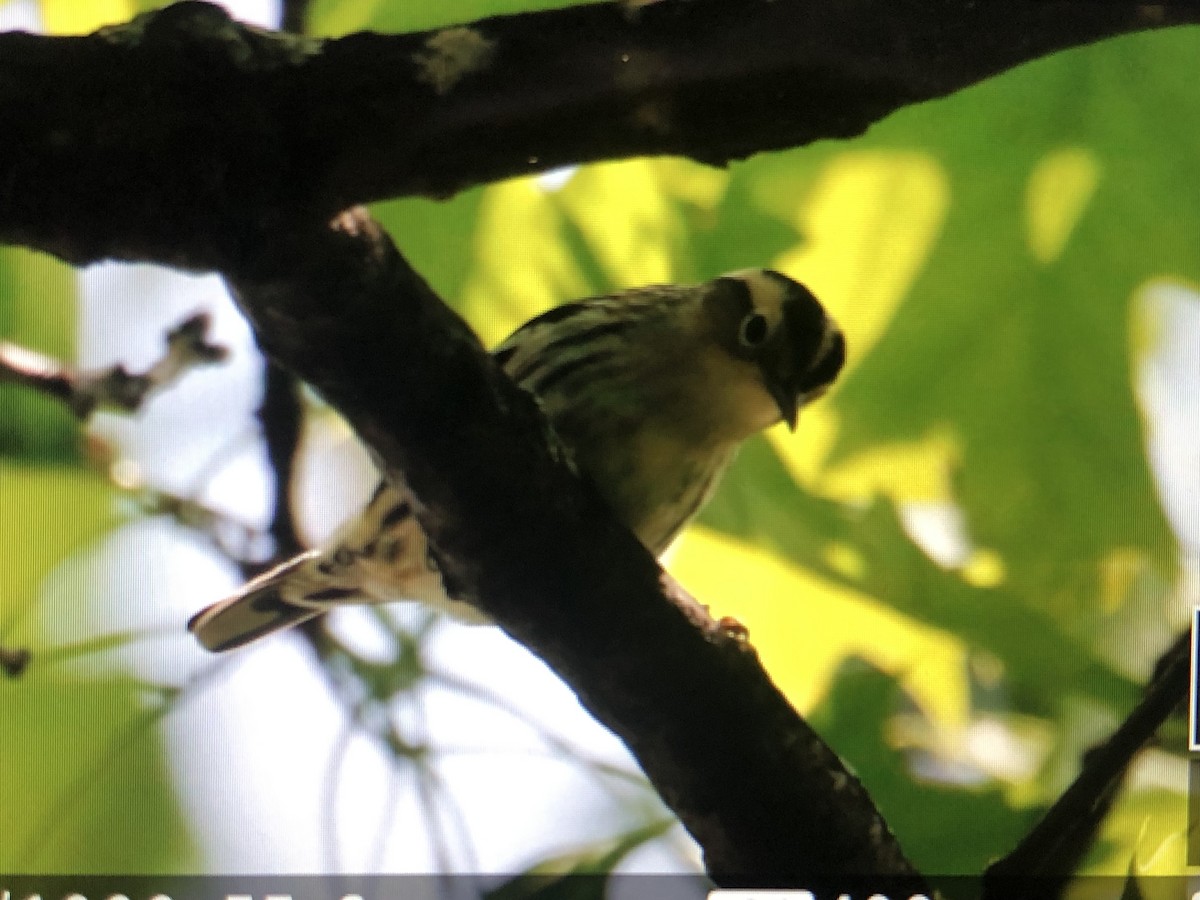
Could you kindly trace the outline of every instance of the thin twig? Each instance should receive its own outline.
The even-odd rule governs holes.
[[[1011,896],[1014,879],[1037,878],[1042,896],[1057,896],[1056,885],[1061,888],[1077,868],[1083,856],[1092,844],[1100,824],[1109,810],[1134,759],[1153,739],[1159,727],[1187,698],[1190,663],[1190,633],[1184,633],[1161,657],[1143,699],[1106,741],[1086,752],[1079,775],[1036,825],[1009,854],[989,867],[985,874],[985,898]]]
[[[303,426],[304,411],[299,391],[299,382],[293,375],[271,362],[266,361],[263,398],[256,413],[273,478],[273,497],[272,516],[268,531],[274,543],[272,558],[264,564],[245,570],[248,577],[255,575],[268,566],[289,558],[305,549],[299,537],[292,512],[291,495],[297,452]]]
[[[609,776],[648,790],[649,786],[642,774],[633,769],[624,768],[587,755],[564,738],[556,734],[526,711],[502,696],[488,692],[480,686],[454,674],[434,670],[429,672],[430,679],[448,689],[497,709],[527,726],[552,750],[592,770],[597,774]],[[445,748],[439,747],[439,752],[450,752]]]
[[[258,549],[265,541],[265,537],[259,528],[241,521],[224,512],[216,510],[197,500],[150,487],[137,487],[131,492],[139,511],[148,516],[166,516],[195,534],[201,535],[223,554],[244,567],[256,569],[262,566],[264,554]]]
[[[85,419],[99,408],[128,413],[137,411],[151,396],[176,381],[192,367],[222,362],[228,354],[227,348],[210,343],[207,338],[210,321],[207,313],[198,313],[168,332],[166,354],[142,374],[131,374],[121,363],[95,373],[80,372],[60,360],[10,342],[0,342],[0,382],[7,381],[25,385],[64,402],[78,418]]]
[[[280,21],[280,30],[295,34],[303,34],[306,30],[308,12],[311,0],[283,0]]]

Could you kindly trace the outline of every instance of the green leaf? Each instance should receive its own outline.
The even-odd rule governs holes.
[[[3,514],[0,518],[0,642],[37,642],[38,635],[31,633],[32,623],[23,617],[37,598],[39,586],[47,574],[67,556],[111,528],[118,520],[114,504],[114,488],[92,473],[64,466],[33,466],[0,460],[0,492]]]
[[[1114,669],[1084,642],[1069,635],[1046,614],[1002,589],[976,586],[964,580],[960,573],[937,566],[908,536],[891,501],[879,495],[865,505],[841,503],[815,496],[797,485],[768,442],[760,438],[747,442],[737,465],[700,518],[703,523],[773,551],[833,583],[859,591],[916,620],[950,632],[998,657],[1010,677],[1027,685],[1082,693],[1108,706],[1122,709],[1134,703],[1141,692],[1138,684]]]
[[[406,198],[373,205],[371,210],[403,249],[406,257],[439,294],[454,306],[460,301],[471,266],[463,262],[471,259],[479,210],[485,188],[478,188],[456,195],[453,199],[439,202],[417,198]]]
[[[74,276],[69,268],[47,256],[16,248],[0,248],[0,341],[8,341],[68,361],[73,360],[75,345],[75,313]],[[78,442],[78,422],[64,404],[21,385],[0,384],[0,455],[53,460],[74,459]]]
[[[1141,617],[1168,619],[1178,544],[1163,515],[1146,457],[1141,413],[1135,401],[1129,302],[1139,286],[1163,274],[1200,280],[1192,239],[1200,229],[1200,197],[1180,189],[1200,129],[1200,101],[1177,74],[1200,50],[1200,29],[1181,29],[1114,40],[1042,60],[953,97],[897,113],[845,151],[831,144],[754,160],[734,169],[730,184],[780,220],[790,219],[824,262],[841,260],[841,271],[805,271],[817,259],[810,253],[783,254],[788,273],[829,283],[817,291],[845,321],[852,361],[828,401],[837,412],[836,439],[820,473],[829,477],[868,458],[876,473],[901,465],[903,448],[937,439],[953,448],[939,464],[950,473],[948,497],[963,508],[970,542],[994,555],[1000,573],[987,588],[932,563],[901,528],[894,499],[868,491],[846,506],[794,487],[791,475],[761,444],[750,447],[702,520],[955,635],[1000,657],[1010,675],[1051,700],[1060,684],[1120,711],[1135,699],[1133,682],[1111,660],[1132,655],[1130,641],[1113,640],[1115,622],[1134,606]],[[886,187],[866,191],[870,165],[923,167],[926,199]],[[931,243],[905,280],[898,281],[898,236],[933,227]],[[824,202],[831,180],[852,178],[841,206]],[[880,307],[879,284],[895,282],[900,300],[894,310]],[[796,441],[820,442],[810,416]],[[1129,659],[1121,667],[1137,672],[1146,661]]]
[[[311,32],[318,35],[339,35],[366,29],[389,33],[399,33],[437,28],[455,24],[468,23],[484,17],[579,5],[579,0],[457,0],[452,5],[440,0],[317,0],[312,5],[310,14]]]
[[[603,900],[607,895],[608,877],[628,854],[662,835],[677,824],[674,819],[659,819],[634,828],[609,840],[600,841],[591,846],[541,860],[536,866],[518,875],[486,894],[487,900]]]
[[[1175,541],[1163,516],[1145,456],[1145,439],[1131,381],[1129,302],[1138,285],[1163,274],[1200,278],[1192,237],[1200,227],[1200,196],[1179,190],[1200,131],[1200,101],[1177,74],[1200,50],[1200,29],[1127,37],[1048,58],[948,99],[897,114],[874,130],[864,143],[876,146],[924,145],[944,167],[952,200],[940,239],[886,333],[839,388],[835,401],[844,423],[834,453],[835,461],[893,441],[918,439],[949,422],[961,451],[955,487],[975,541],[1002,554],[1014,589],[1067,620],[1097,607],[1100,563],[1114,553],[1134,551],[1167,570],[1175,566]]]
[[[77,0],[40,0],[41,16],[47,34],[74,35],[86,34],[102,27],[127,22],[138,8],[138,4],[132,0],[88,0],[84,3]]]
[[[1038,817],[1039,809],[1011,807],[998,783],[990,782],[964,787],[920,781],[912,773],[903,755],[891,747],[886,734],[890,718],[909,704],[895,678],[860,659],[848,659],[840,669],[823,704],[810,715],[810,722],[856,771],[919,870],[938,874],[977,874],[1001,849],[1013,845]]]
[[[698,216],[710,215],[724,193],[725,174],[683,160],[638,160],[582,167],[561,188],[554,189],[537,178],[512,180],[491,186],[482,192],[471,247],[473,258],[459,306],[490,344],[497,342],[536,313],[558,303],[627,286],[709,277],[712,273],[696,274],[691,252],[691,225]]]
[[[0,760],[0,872],[113,873],[154,873],[194,869],[196,860],[156,729],[152,725],[157,713],[147,710],[144,696],[135,686],[121,681],[49,681],[30,676],[15,680],[0,680],[0,713],[5,724],[3,753]]]

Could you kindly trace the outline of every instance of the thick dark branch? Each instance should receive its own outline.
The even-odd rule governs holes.
[[[658,790],[701,844],[713,875],[729,883],[753,877],[813,885],[826,876],[912,875],[912,869],[859,783],[791,708],[764,673],[753,651],[706,618],[698,629],[696,606],[675,600],[654,560],[557,458],[534,403],[497,370],[472,333],[407,265],[386,236],[363,213],[351,213],[327,229],[275,236],[247,248],[246,264],[227,275],[237,297],[254,322],[265,350],[320,390],[348,418],[388,472],[401,472],[423,503],[418,515],[438,545],[448,585],[477,602],[510,634],[543,658],[575,691],[590,711],[625,740]]]
[[[190,1],[82,39],[0,34],[0,241],[38,247],[80,264],[107,257],[167,262],[190,268],[220,268],[249,222],[282,227],[304,212],[324,218],[354,203],[409,194],[446,195],[467,186],[574,162],[652,154],[678,154],[717,164],[765,150],[854,135],[898,108],[947,94],[1052,51],[1135,30],[1200,21],[1197,3],[928,0],[665,0],[639,8],[615,2],[483,20],[470,27],[407,35],[360,34],[325,42],[243,28],[215,7]]]
[[[419,515],[443,554],[446,578],[556,669],[593,713],[627,742],[660,792],[703,846],[710,869],[721,881],[777,880],[817,887],[823,874],[845,886],[847,874],[909,875],[913,872],[861,787],[771,685],[748,646],[674,602],[654,561],[555,460],[533,403],[495,370],[476,342],[367,219],[348,214],[332,229],[314,227],[353,202],[413,193],[444,194],[472,184],[571,162],[673,152],[716,164],[762,150],[857,134],[894,109],[950,92],[1057,49],[1143,28],[1200,21],[1196,3],[927,0],[665,0],[640,8],[607,4],[488,20],[469,28],[405,36],[358,35],[324,43],[241,28],[214,7],[189,2],[85,39],[0,35],[0,240],[40,248],[80,263],[111,256],[225,271],[271,355],[320,389],[348,417],[388,471],[403,472],[424,505]]]

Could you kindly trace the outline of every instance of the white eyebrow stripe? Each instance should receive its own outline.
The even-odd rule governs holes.
[[[805,373],[809,372],[816,368],[825,358],[835,338],[841,334],[841,330],[827,314],[824,319],[824,328],[818,349],[811,359]]]
[[[766,318],[770,329],[773,333],[781,324],[783,303],[787,295],[786,286],[759,267],[732,272],[722,277],[740,280],[747,286],[753,310]]]

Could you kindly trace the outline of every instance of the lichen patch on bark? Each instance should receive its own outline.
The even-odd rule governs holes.
[[[458,26],[444,29],[430,36],[425,43],[425,51],[414,54],[414,60],[418,67],[418,80],[431,86],[439,96],[447,94],[463,77],[473,72],[486,68],[494,57],[496,44],[484,36],[475,28]]]

